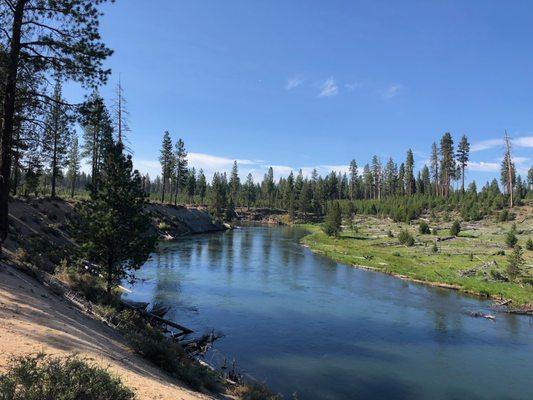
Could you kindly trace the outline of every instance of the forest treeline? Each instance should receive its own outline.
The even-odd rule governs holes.
[[[241,179],[236,160],[230,173],[215,172],[210,183],[203,172],[188,167],[187,154],[183,140],[179,139],[173,144],[168,130],[164,135],[160,153],[161,175],[152,180],[146,175],[144,179],[145,188],[155,199],[176,204],[178,201],[203,204],[207,202],[214,217],[231,219],[236,207],[265,207],[286,209],[293,218],[297,214],[304,219],[311,214],[323,215],[330,201],[343,201],[345,208],[356,212],[388,216],[397,220],[410,220],[418,217],[425,210],[458,210],[465,219],[480,219],[494,210],[517,204],[533,190],[533,167],[529,169],[527,177],[523,179],[516,171],[516,167],[512,161],[510,140],[506,133],[504,140],[506,144],[499,180],[501,187],[496,178],[479,189],[474,180],[465,188],[465,180],[470,154],[470,144],[466,136],[462,136],[456,148],[451,133],[445,133],[438,143],[432,143],[430,165],[424,165],[417,172],[412,149],[407,150],[405,160],[399,164],[390,158],[384,163],[376,156],[361,168],[355,160],[350,161],[348,173],[332,171],[327,176],[320,176],[316,170],[306,177],[301,170],[296,174],[292,173],[275,181],[273,167],[269,168],[261,182],[255,182],[251,173]]]

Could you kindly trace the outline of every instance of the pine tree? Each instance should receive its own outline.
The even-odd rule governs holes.
[[[369,200],[372,196],[374,179],[369,165],[367,164],[366,164],[363,169],[363,178],[364,194],[364,198]]]
[[[226,207],[226,187],[225,180],[222,175],[217,172],[215,172],[213,176],[211,187],[210,200],[210,211],[213,217],[217,221],[221,221],[224,216],[224,211]]]
[[[255,187],[252,174],[250,172],[247,176],[246,181],[244,185],[244,195],[246,203],[248,210],[249,210],[251,205],[255,200]]]
[[[110,71],[103,68],[103,61],[113,53],[100,40],[98,20],[101,14],[97,7],[105,1],[103,0],[16,0],[0,2],[0,15],[3,21],[2,26],[6,39],[2,46],[7,56],[2,64],[5,68],[2,78],[2,98],[0,102],[3,122],[0,126],[0,249],[7,236],[8,231],[9,199],[13,141],[15,137],[17,106],[25,95],[21,90],[26,81],[24,77],[30,70],[31,78],[35,83],[32,97],[39,99],[41,104],[54,102],[41,89],[46,86],[41,84],[54,73],[61,76],[66,80],[74,80],[85,86],[95,86],[100,83],[104,83]],[[12,21],[9,25],[4,21]]]
[[[507,187],[507,193],[509,197],[509,207],[513,209],[513,189],[515,181],[516,176],[514,164],[512,161],[511,150],[511,143],[510,138],[506,130],[505,132],[504,140],[505,146],[505,150],[504,159],[502,165],[502,169],[501,176],[502,184]]]
[[[381,198],[382,172],[382,168],[381,163],[379,159],[376,155],[374,155],[372,161],[372,173],[374,192],[374,198],[380,200]]]
[[[230,189],[230,195],[234,204],[237,205],[238,203],[238,195],[240,187],[240,179],[238,173],[238,168],[237,161],[234,161],[230,178],[230,183],[229,181]]]
[[[349,176],[350,174],[349,182],[349,192],[350,200],[354,200],[356,196],[357,187],[358,173],[358,169],[357,164],[355,159],[352,159],[350,163],[349,170]]]
[[[414,158],[413,153],[410,148],[407,153],[405,165],[405,169],[404,182],[405,190],[407,195],[411,195],[414,194],[415,181],[414,176]]]
[[[423,194],[430,195],[431,193],[431,184],[430,173],[429,169],[427,165],[424,165],[421,172],[420,177],[422,183],[421,186],[421,191]]]
[[[507,271],[511,279],[511,280],[515,280],[521,273],[521,269],[525,262],[523,256],[523,251],[520,245],[516,244],[513,249],[512,253],[508,256],[508,260]]]
[[[453,140],[450,133],[446,132],[443,136],[440,143],[441,165],[442,187],[442,195],[446,197],[449,195],[449,191],[451,183],[451,181],[455,176],[456,170],[453,147]]]
[[[469,158],[470,145],[465,135],[463,135],[457,149],[457,162],[460,167],[461,171],[461,180],[462,178],[461,186],[461,190],[464,194],[465,173],[465,169],[468,164]]]
[[[45,122],[45,126],[43,138],[43,152],[46,159],[49,163],[51,172],[51,197],[56,198],[56,181],[61,169],[66,166],[67,158],[67,150],[71,139],[72,131],[70,126],[71,120],[63,103],[61,85],[59,79],[55,85],[53,97],[54,101],[51,105]]]
[[[127,101],[124,95],[124,90],[120,77],[118,83],[115,89],[115,97],[113,100],[113,106],[114,122],[115,124],[114,129],[117,136],[117,141],[123,143],[127,143],[128,139],[127,134],[131,131],[129,125],[129,113],[127,107]]]
[[[404,185],[405,179],[405,164],[403,163],[401,163],[399,168],[398,177],[398,195],[405,195],[405,183]]]
[[[100,171],[105,155],[105,149],[109,148],[113,130],[111,119],[103,100],[96,90],[87,103],[83,105],[82,113],[83,141],[82,156],[89,158],[91,166],[91,182],[89,186],[90,191],[94,194],[98,189]]]
[[[324,232],[329,236],[337,236],[341,230],[342,216],[340,207],[338,202],[334,201],[328,209],[323,227]]]
[[[187,193],[189,201],[189,203],[193,201],[196,190],[196,183],[197,185],[196,178],[196,172],[194,167],[189,171],[187,179]]]
[[[397,167],[392,158],[389,158],[385,167],[383,180],[384,180],[383,184],[384,194],[387,196],[391,196],[396,194],[397,182],[398,178],[397,176],[398,174]]]
[[[173,162],[172,143],[169,132],[165,131],[163,138],[162,145],[160,152],[159,160],[161,165],[162,171],[161,201],[164,202],[165,200],[165,189],[170,178],[174,167]]]
[[[440,191],[439,190],[439,180],[440,176],[439,171],[439,151],[436,143],[434,141],[432,145],[430,164],[431,162],[431,176],[433,180],[434,190],[435,195],[438,195]]]
[[[175,147],[174,160],[174,204],[177,205],[177,201],[179,193],[186,184],[187,176],[188,172],[187,167],[188,163],[187,158],[187,154],[183,140],[180,138],[176,143]]]
[[[273,168],[271,167],[270,166],[267,172],[264,177],[262,184],[262,188],[264,197],[267,200],[269,208],[273,206],[273,196],[275,187],[273,173]]]
[[[200,198],[201,204],[203,204],[205,199],[207,187],[207,184],[205,175],[202,169],[201,168],[198,175],[197,184],[197,194],[198,194]]]
[[[74,197],[77,180],[80,171],[81,163],[81,157],[79,149],[78,138],[77,134],[74,134],[72,140],[68,158],[68,177],[70,184],[70,195],[72,199]]]
[[[533,191],[533,166],[529,168],[528,173],[528,189],[531,191]]]
[[[155,248],[157,237],[150,233],[151,219],[145,211],[146,197],[141,185],[141,177],[137,170],[133,170],[131,156],[126,157],[123,153],[123,146],[120,142],[109,146],[106,150],[106,154],[101,173],[100,184],[98,191],[92,194],[90,201],[77,204],[77,218],[73,221],[74,235],[78,242],[85,257],[101,268],[101,273],[105,276],[108,293],[125,278],[134,279],[134,271],[143,265]]]
[[[505,153],[504,158],[501,164],[500,177],[500,181],[504,189],[506,194],[511,198],[516,182],[516,170],[515,165],[512,161],[511,162],[507,153]],[[511,177],[509,180],[509,170],[511,173]]]

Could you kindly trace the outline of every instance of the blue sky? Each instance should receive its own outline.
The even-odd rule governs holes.
[[[113,5],[107,5],[102,23],[102,37],[116,52],[107,63],[113,72],[109,85],[101,91],[109,100],[120,73],[129,104],[132,148],[137,168],[153,176],[159,172],[157,160],[163,131],[168,129],[174,138],[182,137],[190,154],[191,164],[208,171],[229,169],[233,160],[238,159],[242,176],[249,171],[259,178],[270,164],[278,175],[302,168],[307,171],[317,166],[321,172],[343,168],[354,157],[362,167],[375,153],[385,162],[389,156],[403,162],[407,148],[413,148],[418,168],[427,160],[431,144],[448,130],[457,140],[466,133],[474,147],[468,178],[484,181],[498,173],[502,150],[501,138],[506,128],[514,139],[515,162],[523,174],[533,162],[533,3],[526,1],[499,2],[493,1],[365,1],[189,0],[119,0]],[[67,95],[79,99],[80,92],[71,87]]]

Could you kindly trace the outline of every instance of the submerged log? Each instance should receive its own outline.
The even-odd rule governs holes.
[[[476,318],[481,317],[490,320],[495,320],[496,317],[495,316],[491,314],[487,314],[482,312],[476,311],[470,311],[466,313],[471,316]]]

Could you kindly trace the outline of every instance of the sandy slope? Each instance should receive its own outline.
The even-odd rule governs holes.
[[[160,371],[126,348],[118,335],[105,325],[86,316],[49,291],[31,278],[7,266],[0,264],[0,370],[5,369],[10,357],[43,351],[49,354],[61,355],[76,352],[86,358],[106,367],[121,378],[124,383],[135,391],[138,399],[159,399],[163,400],[208,399],[208,397],[194,392],[178,385]]]

